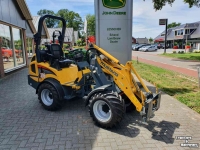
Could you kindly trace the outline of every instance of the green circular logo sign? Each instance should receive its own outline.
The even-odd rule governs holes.
[[[103,6],[107,8],[114,9],[118,9],[124,7],[126,3],[126,0],[102,0]]]

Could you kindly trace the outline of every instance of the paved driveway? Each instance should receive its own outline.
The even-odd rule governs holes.
[[[115,128],[108,130],[100,128],[94,125],[84,105],[83,100],[74,100],[67,102],[62,110],[55,112],[50,112],[43,109],[39,103],[33,89],[27,85],[27,68],[20,71],[7,77],[0,81],[0,150],[9,149],[34,149],[38,150],[51,149],[55,150],[58,149],[62,150],[67,149],[83,149],[87,150],[92,149],[107,150],[114,149],[135,149],[133,150],[142,149],[170,149],[174,150],[179,149],[189,149],[187,148],[180,147],[180,143],[185,143],[185,140],[176,140],[175,136],[192,136],[192,140],[189,140],[189,143],[200,143],[200,115],[185,106],[176,100],[165,94],[162,95],[161,107],[154,118],[150,121],[148,125],[142,124],[140,122],[138,113],[134,112],[126,115],[122,122]],[[148,87],[152,87],[149,83]]]

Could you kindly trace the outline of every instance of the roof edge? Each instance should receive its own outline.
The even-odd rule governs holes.
[[[28,20],[32,20],[32,17],[27,5],[25,1],[26,0],[16,0],[19,6],[21,11],[22,11],[23,14],[27,21]]]

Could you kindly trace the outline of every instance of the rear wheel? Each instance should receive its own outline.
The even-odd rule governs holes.
[[[118,124],[122,119],[125,112],[125,108],[123,100],[117,95],[114,93],[104,93],[98,92],[100,93],[96,93],[94,96],[93,95],[89,101],[89,106],[88,104],[90,114],[93,119],[94,122],[98,125],[105,128],[110,128]]]
[[[59,96],[55,88],[55,87],[48,83],[44,83],[41,85],[40,86],[38,90],[38,98],[43,107],[47,110],[54,111],[60,109],[61,107],[62,106],[60,101],[59,100]]]

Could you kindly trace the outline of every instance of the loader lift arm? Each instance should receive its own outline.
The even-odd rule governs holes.
[[[160,105],[160,93],[156,94],[152,93],[144,83],[142,79],[137,72],[133,66],[131,61],[128,61],[125,65],[121,64],[120,64],[119,60],[114,57],[101,48],[93,44],[91,49],[89,49],[90,52],[90,50],[94,52],[95,50],[96,59],[98,63],[102,68],[103,72],[109,76],[112,77],[113,81],[117,86],[129,99],[134,105],[135,106],[137,111],[141,114],[143,118],[147,121],[152,117],[153,117],[153,112],[159,109]],[[139,81],[144,89],[146,93],[146,94],[140,89],[136,82],[134,78],[135,75]]]

